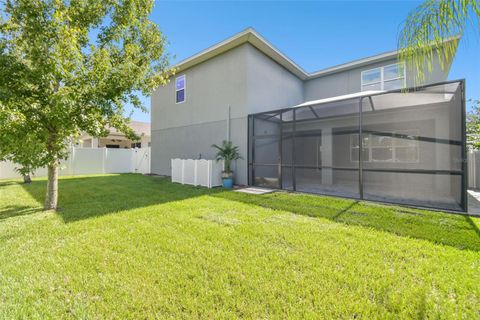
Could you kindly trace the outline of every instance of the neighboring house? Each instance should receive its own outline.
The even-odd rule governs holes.
[[[151,142],[150,123],[137,121],[133,121],[129,123],[129,125],[140,139],[137,141],[133,141],[129,139],[121,132],[120,132],[114,128],[110,129],[109,135],[105,137],[93,137],[89,135],[84,135],[80,137],[80,141],[77,146],[85,148],[123,148],[121,149],[130,148],[142,148],[149,147]]]
[[[464,152],[465,148],[464,111],[464,86],[462,81],[427,87],[414,93],[400,93],[399,89],[413,87],[415,70],[398,62],[396,51],[354,61],[312,73],[308,73],[276,49],[252,29],[248,29],[175,65],[177,75],[170,83],[156,90],[151,98],[152,143],[151,173],[170,175],[171,158],[213,158],[215,153],[211,146],[229,138],[238,147],[244,159],[236,161],[235,173],[236,183],[358,198],[411,204],[456,210],[466,210]],[[438,61],[434,61],[432,71],[426,72],[424,86],[445,82],[448,74],[440,68]]]

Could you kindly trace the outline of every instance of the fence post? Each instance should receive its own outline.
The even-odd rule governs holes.
[[[147,167],[147,173],[149,174],[153,173],[151,171],[151,147],[147,147],[147,158],[148,162]]]
[[[132,148],[131,151],[131,157],[130,155],[131,161],[130,172],[135,173],[139,172],[138,171],[137,165],[138,163],[138,152],[137,148]]]
[[[105,166],[106,160],[108,155],[108,151],[106,150],[109,148],[104,147],[104,149],[102,153],[102,173],[104,174],[106,173]]]
[[[477,152],[475,151],[474,150],[471,154],[471,163],[472,181],[472,188],[477,189],[476,172],[476,156]]]
[[[207,186],[208,188],[212,188],[212,162],[213,161],[209,160],[207,162]]]
[[[198,172],[197,168],[198,162],[198,160],[194,160],[194,186],[197,186],[198,184],[198,178],[197,180]]]
[[[68,174],[73,176],[74,174],[74,163],[76,152],[75,153],[76,149],[75,147],[72,147],[70,156],[69,163]]]
[[[183,159],[181,159],[181,169],[182,167],[181,174],[181,183],[184,184],[184,172],[185,160]]]

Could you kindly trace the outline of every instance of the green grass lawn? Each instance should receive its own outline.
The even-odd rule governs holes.
[[[0,318],[79,318],[83,319],[208,318],[460,318],[468,319],[480,318],[480,220],[465,216],[326,197],[279,192],[265,195],[250,195],[218,189],[211,190],[173,184],[164,178],[128,174],[66,178],[60,180],[60,212],[41,211],[46,184],[44,179],[25,186],[16,181],[0,181]]]

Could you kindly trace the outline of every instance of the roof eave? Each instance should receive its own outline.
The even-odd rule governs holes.
[[[396,50],[365,58],[356,60],[321,70],[312,73],[308,73],[293,61],[277,49],[252,28],[247,28],[239,33],[204,50],[176,64],[173,68],[178,73],[204,62],[243,44],[248,43],[253,46],[272,59],[302,80],[309,80],[324,76],[338,72],[361,67],[376,62],[381,62],[392,59],[398,55],[398,51]],[[445,42],[457,40],[461,37],[453,37],[444,41]]]
[[[335,73],[341,71],[345,71],[351,69],[358,68],[372,63],[381,62],[392,59],[392,58],[397,56],[397,52],[396,50],[373,56],[353,61],[335,66],[325,69],[314,72],[309,74],[309,79],[313,79]]]
[[[306,72],[294,62],[270,44],[270,43],[251,28],[249,28],[241,32],[202,51],[178,63],[173,67],[177,73],[181,72],[205,61],[239,46],[246,43],[249,43],[295,75],[301,79],[304,80],[308,78],[308,73]]]

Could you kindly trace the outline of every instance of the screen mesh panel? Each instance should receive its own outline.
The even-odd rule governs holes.
[[[406,203],[410,204],[460,210],[462,206],[462,193],[461,182],[463,157],[462,126],[462,94],[459,83],[446,85],[432,86],[424,90],[406,93],[389,93],[365,99],[362,104],[362,135],[365,142],[365,158],[363,162],[363,186],[365,199]]]
[[[457,175],[439,174],[411,173],[385,172],[379,172],[365,171],[363,175],[364,198],[371,200],[409,204],[421,206],[441,208],[452,210],[460,210],[461,196],[461,176]]]
[[[262,187],[271,188],[279,188],[280,186],[279,181],[278,168],[277,166],[273,166],[256,165],[254,168],[254,185]]]
[[[359,197],[358,170],[343,170],[327,168],[318,169],[302,168],[297,168],[295,172],[296,184],[296,191],[332,195],[347,197]]]
[[[401,92],[397,91],[318,104],[306,105],[273,112],[251,115],[249,119],[250,142],[249,167],[251,184],[312,193],[325,194],[453,210],[466,210],[465,128],[463,122],[465,118],[463,83],[457,81]]]
[[[255,162],[261,164],[279,164],[279,151],[280,136],[276,137],[272,137],[256,137],[255,140],[254,148]]]

